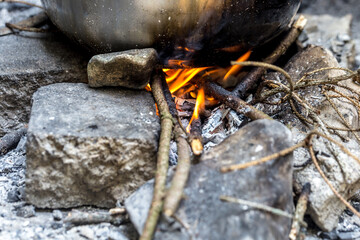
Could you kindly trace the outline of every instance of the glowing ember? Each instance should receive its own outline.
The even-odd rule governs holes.
[[[186,129],[186,130],[189,134],[191,129],[191,124],[194,120],[199,118],[199,113],[205,109],[205,93],[203,88],[200,88],[197,95],[196,104],[194,110],[193,115],[191,119],[187,128]]]

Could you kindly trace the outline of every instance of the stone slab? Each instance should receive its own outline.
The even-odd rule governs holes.
[[[88,53],[82,51],[60,33],[22,33],[19,35],[0,36],[0,137],[11,131],[22,127],[29,121],[30,105],[32,95],[39,87],[53,83],[64,82],[87,82],[86,66],[89,58]]]
[[[28,131],[26,185],[26,200],[37,207],[42,208],[66,208],[84,205],[89,205],[103,207],[114,207],[117,200],[123,200],[144,183],[153,177],[156,167],[156,159],[157,145],[160,126],[156,112],[154,100],[149,92],[115,88],[93,89],[84,84],[59,83],[40,88],[34,95],[32,112]]]
[[[175,222],[168,222],[163,219],[159,223],[154,239],[172,239],[196,239],[200,240],[245,239],[270,240],[287,239],[290,231],[291,219],[281,217],[243,205],[219,201],[220,196],[225,195],[271,206],[292,213],[293,209],[292,186],[292,154],[264,164],[239,171],[225,174],[218,171],[221,166],[252,161],[287,148],[292,144],[292,137],[290,131],[285,126],[278,122],[269,120],[258,120],[247,125],[208,152],[203,155],[199,164],[192,166],[187,186],[184,191],[184,199],[175,215],[183,223]],[[131,219],[138,231],[142,232],[143,227],[150,205],[153,186],[153,182],[148,182],[125,201],[125,206]],[[181,225],[187,225],[187,230]]]

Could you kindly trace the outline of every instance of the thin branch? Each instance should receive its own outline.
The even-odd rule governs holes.
[[[302,224],[304,216],[306,212],[310,193],[311,191],[311,187],[310,183],[306,183],[303,187],[302,192],[298,200],[292,225],[290,234],[289,236],[290,240],[296,240],[299,234],[300,228]]]
[[[187,141],[187,137],[185,129],[183,128],[179,119],[178,114],[175,103],[173,99],[168,86],[165,80],[166,79],[162,79],[162,86],[166,100],[168,104],[170,112],[174,120],[175,124],[174,129],[174,133],[177,144],[178,156],[178,164],[169,189],[167,192],[164,202],[164,208],[163,212],[166,217],[172,217],[176,211],[181,201],[184,189],[186,185],[190,170],[191,165],[190,152],[189,146]]]
[[[157,170],[155,178],[155,183],[153,197],[151,205],[142,235],[141,234],[140,240],[151,240],[153,236],[163,205],[163,199],[165,195],[165,188],[167,173],[169,162],[169,157],[170,143],[173,125],[173,119],[166,101],[162,88],[162,79],[164,76],[160,73],[156,73],[153,77],[151,82],[151,86],[152,92],[158,107],[161,118],[161,130],[158,153],[157,156]]]
[[[42,12],[38,14],[30,17],[22,21],[20,21],[14,24],[16,26],[18,26],[26,28],[32,28],[36,26],[38,26],[42,24],[48,20],[48,17],[45,12]],[[13,33],[13,31],[7,27],[5,27],[0,29],[0,36],[4,36]]]
[[[42,6],[31,3],[25,1],[15,0],[0,0],[0,2],[15,3],[17,3],[26,5],[39,8],[44,9]]]
[[[251,202],[246,200],[240,199],[235,198],[226,196],[220,196],[220,200],[227,202],[245,205],[250,207],[265,211],[276,215],[288,218],[293,219],[293,215],[280,209],[275,208],[258,203]]]
[[[231,172],[233,171],[242,170],[249,167],[259,165],[264,163],[278,158],[283,157],[291,153],[297,149],[305,146],[305,141],[303,141],[291,147],[285,149],[279,152],[262,158],[258,160],[244,163],[227,166],[222,167],[220,170],[223,173]]]

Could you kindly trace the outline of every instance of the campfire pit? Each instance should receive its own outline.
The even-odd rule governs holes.
[[[224,2],[198,1],[199,6],[216,6],[233,2],[237,9],[223,8],[223,26],[216,21],[216,13],[201,18],[209,21],[202,28],[196,27],[187,34],[172,38],[172,32],[154,38],[156,43],[148,45],[157,49],[142,49],[94,56],[88,67],[89,85],[94,87],[123,86],[142,89],[150,81],[146,89],[152,92],[157,102],[157,114],[149,92],[134,91],[135,96],[146,96],[147,102],[140,100],[135,104],[139,114],[132,114],[133,99],[129,93],[121,103],[117,99],[127,91],[119,89],[118,94],[109,94],[113,89],[90,89],[84,85],[63,84],[43,88],[35,95],[32,119],[28,131],[27,186],[28,200],[40,207],[56,207],[89,204],[109,207],[114,206],[117,199],[126,199],[126,209],[142,239],[150,239],[155,229],[155,239],[163,239],[170,235],[172,239],[198,239],[219,238],[230,235],[239,238],[251,235],[277,239],[287,238],[293,218],[290,240],[296,239],[302,229],[306,208],[313,221],[324,231],[329,231],[337,225],[339,230],[347,226],[350,213],[343,213],[344,222],[336,224],[346,204],[354,213],[352,220],[359,214],[346,200],[356,194],[360,177],[358,160],[359,140],[359,72],[352,71],[355,61],[350,55],[353,43],[341,27],[331,34],[330,48],[347,68],[340,69],[336,60],[327,50],[314,46],[302,47],[300,43],[316,42],[313,26],[293,45],[301,29],[294,27],[261,48],[252,48],[240,39],[232,39],[231,34],[238,38],[236,26],[225,24],[235,10],[241,10],[237,1]],[[64,221],[68,228],[79,229],[75,225],[108,222],[114,225],[122,224],[127,215],[117,216],[116,212],[125,213],[119,201],[116,208],[108,213],[99,211],[92,213],[71,211]],[[152,182],[137,190],[130,198],[126,197],[146,180],[154,176],[156,141],[147,141],[141,137],[130,144],[135,133],[145,130],[158,134],[151,124],[142,120],[147,109],[152,109],[151,119],[162,120],[162,129],[158,152],[155,190]],[[66,33],[96,51],[114,51],[116,44],[100,42],[96,45],[72,33],[74,26]],[[12,135],[8,134],[0,144],[2,151],[7,152],[20,140],[24,145],[23,129]],[[18,216],[30,217],[36,214],[33,206],[19,206]],[[295,216],[292,215],[292,185],[296,196],[301,194]],[[318,19],[309,17],[312,21],[326,25],[326,21],[339,22],[328,15]],[[72,3],[88,12],[87,21],[94,15],[89,4]],[[22,198],[22,191],[14,189],[8,197],[12,202]],[[127,119],[117,114],[118,109],[129,107]],[[142,45],[118,44],[119,49],[136,48]],[[239,228],[239,225],[251,229],[255,222],[263,225],[255,231]],[[51,1],[44,1],[52,15],[58,10],[50,9]],[[167,171],[169,164],[177,164],[176,171]],[[351,21],[351,16],[341,18],[342,24]],[[130,134],[111,131],[112,125],[117,130],[122,129]],[[101,132],[108,125],[108,135],[101,136]],[[56,212],[53,219],[60,221],[63,217]],[[71,99],[78,99],[81,104],[73,105]],[[23,31],[27,27],[7,26]],[[70,113],[82,116],[67,119]],[[134,142],[141,142],[142,150],[138,148]],[[230,26],[236,30],[223,33]],[[110,102],[118,102],[112,110]],[[5,158],[12,158],[14,153],[10,152]],[[55,223],[54,227],[61,227],[62,222]],[[131,1],[136,7],[141,1]],[[49,105],[45,99],[54,99]],[[164,24],[162,17],[157,26]],[[67,102],[68,109],[60,105]],[[166,15],[170,12],[166,10],[160,14]],[[291,47],[286,57],[283,53]],[[165,182],[170,188],[165,192]],[[262,39],[255,46],[267,41]],[[206,231],[209,227],[217,232]],[[69,194],[67,189],[76,189]],[[84,115],[83,109],[90,110]],[[296,168],[293,175],[292,164]],[[309,231],[315,229],[310,225]]]

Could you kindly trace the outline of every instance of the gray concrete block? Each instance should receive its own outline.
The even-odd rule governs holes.
[[[116,88],[92,89],[85,84],[60,83],[40,88],[34,95],[32,112],[28,131],[27,154],[26,187],[26,200],[37,207],[42,208],[67,208],[84,205],[90,205],[102,207],[114,207],[117,200],[123,200],[140,186],[153,177],[156,167],[156,157],[158,137],[160,128],[159,120],[156,114],[155,104],[151,94],[145,91],[128,90]]]
[[[158,59],[156,50],[151,48],[145,49],[135,49],[121,52],[117,52],[97,55],[91,58],[88,65],[88,73],[89,85],[92,87],[115,86],[119,86],[136,89],[144,89],[149,82],[153,71],[157,63]]]
[[[79,51],[69,40],[65,39],[63,35],[51,33],[21,33],[21,35],[12,35],[0,37],[0,137],[11,131],[22,127],[29,119],[31,96],[39,87],[53,83],[64,82],[87,82],[86,66],[89,58],[86,53]]]

